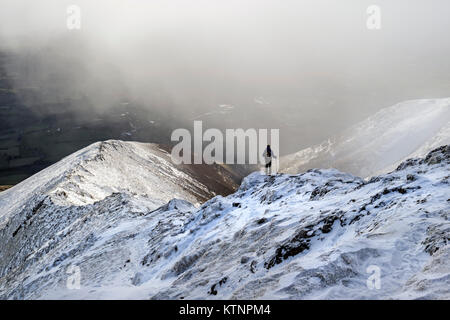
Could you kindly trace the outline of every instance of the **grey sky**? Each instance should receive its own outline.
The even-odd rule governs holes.
[[[253,110],[255,97],[263,97],[271,104],[261,107],[261,112],[250,111],[243,119],[236,113],[235,126],[271,127],[280,128],[285,150],[292,151],[320,141],[382,108],[402,100],[450,96],[450,2],[446,0],[390,0],[376,1],[354,0],[341,1],[325,0],[296,1],[290,0],[203,0],[177,1],[171,0],[129,1],[0,0],[0,50],[11,50],[16,53],[21,64],[32,64],[27,83],[45,87],[50,73],[66,79],[54,90],[55,96],[73,96],[86,93],[98,108],[105,108],[124,95],[153,109],[170,112],[188,120],[222,104],[233,104],[236,109]],[[82,27],[80,31],[69,31],[66,27],[66,7],[71,4],[79,5],[82,10]],[[371,3],[381,7],[381,30],[373,31],[366,28],[366,9]],[[213,119],[210,125],[220,126],[220,121]]]

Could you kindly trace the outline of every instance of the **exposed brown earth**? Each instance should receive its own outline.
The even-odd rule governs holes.
[[[12,187],[12,185],[0,185],[0,192],[4,191]]]

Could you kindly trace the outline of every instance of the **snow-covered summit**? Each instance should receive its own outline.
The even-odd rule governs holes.
[[[47,196],[55,203],[59,205],[87,205],[103,199],[114,193],[125,192],[131,194],[144,195],[154,200],[156,204],[161,205],[174,198],[184,199],[193,203],[203,202],[216,194],[216,190],[203,180],[200,173],[196,175],[189,167],[177,166],[172,163],[168,152],[158,145],[154,144],[110,140],[95,143],[63,159],[57,163],[45,169],[7,191],[0,194],[0,224],[11,215],[16,213],[22,206],[29,206],[35,196]],[[222,185],[232,191],[237,184],[224,174],[217,173],[216,179],[223,179]]]
[[[230,299],[254,299],[265,298],[298,299],[326,298],[331,299],[376,298],[450,298],[449,208],[450,146],[443,146],[430,153],[424,158],[405,161],[393,172],[366,180],[333,169],[308,171],[298,175],[280,174],[272,177],[254,173],[247,177],[236,192],[226,197],[216,196],[197,208],[184,199],[174,199],[156,209],[154,200],[144,194],[134,194],[126,191],[114,192],[98,201],[81,204],[57,203],[46,197],[34,207],[24,208],[0,229],[0,298],[49,298]],[[381,280],[379,289],[369,287],[367,282],[373,268],[379,269]],[[74,289],[67,284],[73,277],[74,266],[80,270],[80,288]],[[8,210],[8,204],[3,203],[2,208]]]
[[[383,109],[367,119],[349,128],[339,135],[331,138],[318,145],[310,147],[293,154],[283,157],[280,161],[281,172],[296,173],[315,168],[336,168],[342,171],[349,172],[362,177],[366,177],[391,171],[403,161],[408,158],[425,156],[428,152],[442,145],[450,144],[450,98],[444,99],[427,99],[406,101],[387,108]]]

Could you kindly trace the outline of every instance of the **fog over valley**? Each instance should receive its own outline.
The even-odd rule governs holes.
[[[377,1],[381,11],[381,30],[368,30],[367,25],[369,1],[354,0],[343,3],[328,0],[310,1],[202,1],[65,1],[47,0],[41,1],[1,0],[0,21],[0,57],[2,117],[2,137],[17,139],[22,134],[21,148],[29,150],[27,158],[43,157],[22,144],[28,139],[30,145],[43,138],[62,146],[54,150],[39,150],[46,155],[44,162],[50,163],[89,143],[110,138],[170,144],[170,132],[181,127],[193,130],[193,120],[202,120],[205,128],[280,128],[280,153],[288,154],[321,142],[384,108],[405,100],[448,97],[450,90],[450,43],[448,39],[450,2],[446,1]],[[67,28],[68,9],[71,4],[81,8],[81,28],[73,30]],[[38,135],[37,131],[54,134],[51,138]],[[13,112],[4,108],[16,105]]]

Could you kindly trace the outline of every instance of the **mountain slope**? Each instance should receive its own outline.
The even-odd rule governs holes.
[[[237,192],[226,197],[218,196],[196,208],[185,200],[174,199],[156,209],[155,200],[145,194],[133,194],[124,188],[97,201],[74,205],[54,203],[51,197],[46,196],[36,206],[24,208],[15,214],[26,218],[19,227],[12,225],[14,218],[0,228],[1,257],[0,276],[0,297],[11,299],[93,298],[184,299],[243,299],[270,298],[293,299],[413,298],[450,299],[449,236],[449,206],[450,149],[448,145],[435,150],[422,159],[411,159],[403,163],[394,171],[367,181],[335,170],[313,170],[297,175],[281,174],[269,177],[256,172],[245,178]],[[367,288],[366,282],[370,274],[366,272],[370,266],[380,268],[381,286],[379,290]],[[74,266],[80,268],[80,289],[69,289],[67,285]],[[8,205],[2,202],[2,210],[8,209]]]
[[[308,148],[284,157],[280,161],[280,171],[290,173],[296,173],[315,168],[334,168],[363,177],[370,176],[391,171],[401,162],[410,157],[421,157],[437,147],[450,143],[450,98],[445,99],[413,100],[400,103],[391,107],[383,109],[371,117],[346,130],[341,134],[324,142],[319,145]]]
[[[93,144],[75,153],[8,190],[0,193],[0,231],[3,247],[0,251],[0,276],[5,275],[10,270],[22,265],[27,255],[34,255],[51,236],[67,227],[60,219],[67,223],[77,223],[80,217],[85,218],[85,209],[100,206],[118,195],[143,198],[145,210],[152,211],[175,197],[198,204],[213,197],[218,193],[227,194],[235,190],[237,184],[226,170],[218,166],[211,166],[205,170],[198,168],[193,169],[188,166],[174,166],[170,159],[170,154],[157,145],[131,142],[126,142],[110,140]],[[36,215],[44,210],[47,214]],[[48,227],[40,224],[48,222]],[[104,205],[106,211],[108,206]]]
[[[92,203],[102,199],[114,192],[126,192],[146,195],[163,204],[176,197],[195,203],[203,202],[216,194],[218,189],[222,188],[223,193],[231,193],[236,189],[237,184],[230,172],[218,166],[210,166],[207,171],[209,179],[201,176],[203,167],[183,166],[177,166],[172,163],[168,151],[160,145],[113,140],[102,142],[97,142],[73,154],[15,186],[10,190],[0,195],[0,205],[6,203],[10,209],[15,210],[32,195],[39,193],[51,195],[52,199],[58,203],[78,205]],[[3,210],[0,219],[8,215]]]

